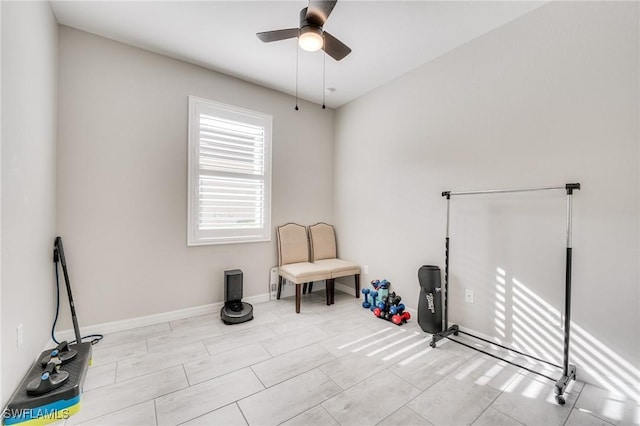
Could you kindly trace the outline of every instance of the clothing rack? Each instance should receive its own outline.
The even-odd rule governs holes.
[[[570,381],[576,379],[576,366],[569,363],[571,307],[572,238],[572,201],[573,191],[580,190],[580,183],[568,183],[563,186],[526,188],[516,189],[501,189],[457,192],[449,191],[442,192],[442,196],[446,197],[447,203],[446,237],[445,242],[444,309],[444,316],[443,331],[433,334],[430,344],[435,349],[437,341],[445,338],[475,350],[556,382],[555,387],[555,399],[561,405],[565,404],[564,393]],[[448,321],[448,299],[450,238],[449,234],[450,222],[450,200],[452,196],[459,196],[493,194],[541,191],[560,191],[565,191],[567,202],[566,244],[565,295],[563,362],[562,366],[553,363],[496,343],[464,331],[456,324],[449,326]],[[457,336],[460,332],[474,338],[500,347],[521,355],[547,364],[562,370],[562,376],[557,380],[549,376],[465,343],[451,338],[451,335]]]

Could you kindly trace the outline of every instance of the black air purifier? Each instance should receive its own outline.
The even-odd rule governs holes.
[[[419,268],[418,276],[421,289],[418,307],[418,323],[424,332],[433,333],[437,333],[442,331],[442,306],[441,283],[441,272],[439,267],[431,265],[424,265]]]
[[[253,319],[253,308],[251,304],[242,301],[243,291],[243,272],[238,269],[233,270],[228,270],[224,272],[224,294],[225,300],[224,305],[221,310],[221,319],[226,324],[236,324],[245,322]]]

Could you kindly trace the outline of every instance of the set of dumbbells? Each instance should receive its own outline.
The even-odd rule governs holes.
[[[405,305],[401,303],[401,297],[394,292],[382,298],[373,310],[373,313],[376,317],[390,321],[397,325],[401,325],[409,320],[411,316],[409,312],[405,311]]]

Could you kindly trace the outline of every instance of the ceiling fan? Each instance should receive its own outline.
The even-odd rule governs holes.
[[[271,42],[294,38],[298,38],[299,46],[303,49],[309,51],[316,51],[321,49],[337,61],[341,60],[351,52],[350,48],[329,33],[323,30],[323,27],[336,4],[337,0],[330,1],[320,0],[310,0],[308,7],[302,9],[300,13],[300,21],[299,28],[293,28],[262,32],[256,34],[259,39],[264,42]]]

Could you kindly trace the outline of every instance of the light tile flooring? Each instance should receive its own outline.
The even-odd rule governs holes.
[[[87,373],[81,411],[65,421],[64,425],[301,425],[589,425],[632,424],[637,421],[637,405],[630,401],[615,401],[619,406],[613,417],[606,408],[608,392],[579,381],[569,386],[566,406],[555,404],[552,382],[445,339],[434,349],[429,347],[430,336],[420,329],[415,319],[400,327],[376,318],[360,306],[361,300],[337,291],[335,306],[326,306],[323,292],[303,296],[301,313],[296,316],[292,298],[254,305],[255,320],[242,324],[224,325],[215,313],[109,334],[94,349],[94,363]]]

